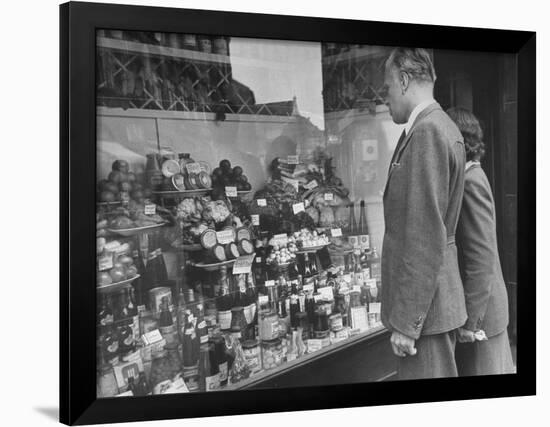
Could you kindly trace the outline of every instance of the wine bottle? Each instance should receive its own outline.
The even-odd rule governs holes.
[[[223,266],[220,272],[220,293],[217,298],[216,302],[218,311],[218,322],[222,331],[228,331],[231,326],[231,309],[233,305],[233,301],[232,297],[230,293],[229,285],[229,281],[227,275],[227,268]]]
[[[369,234],[367,221],[366,216],[365,201],[361,199],[360,206],[360,211],[359,228],[358,232],[359,236],[359,244],[361,249],[365,250],[369,248]]]
[[[133,289],[135,290],[135,304],[137,304],[138,311],[144,310],[145,306],[146,295],[144,293],[144,288],[143,283],[145,272],[145,267],[141,253],[139,247],[134,249],[132,255],[135,268],[136,266],[137,274],[141,276],[132,282]]]
[[[348,235],[356,235],[357,233],[357,225],[355,215],[355,207],[354,202],[350,202],[349,207],[350,212],[349,215],[349,223],[347,231],[348,231]]]

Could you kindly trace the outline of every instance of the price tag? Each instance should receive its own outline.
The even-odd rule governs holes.
[[[376,314],[382,313],[381,312],[381,303],[379,302],[373,302],[369,303],[369,313]]]
[[[304,203],[302,202],[294,204],[293,205],[293,211],[295,215],[299,213],[300,212],[304,212],[305,210]]]
[[[263,207],[267,206],[267,202],[266,199],[257,199],[257,205]]]
[[[256,263],[260,263],[262,262],[262,258],[260,257],[256,257],[255,261]]]
[[[360,292],[361,290],[360,291],[360,286],[356,285],[355,284],[352,288],[352,292]]]
[[[156,205],[154,204],[146,204],[144,207],[144,211],[145,215],[155,215],[156,213]]]
[[[293,186],[297,192],[299,189],[299,182],[298,180],[285,177],[282,177],[282,180],[287,183]]]
[[[318,187],[318,183],[315,179],[311,181],[304,185],[304,188],[311,190],[317,187]]]
[[[287,158],[287,164],[291,165],[295,165],[299,164],[299,156],[297,155],[288,155]]]
[[[310,202],[307,198],[305,201],[304,199],[304,204],[306,208],[309,207],[310,203]]]
[[[354,307],[350,308],[351,319],[351,323],[353,328],[363,331],[368,329],[368,322],[367,313],[364,306]]]
[[[197,174],[201,172],[201,166],[200,164],[195,162],[196,163],[189,163],[185,166],[188,173],[189,174]]]
[[[314,284],[310,283],[311,284],[307,284],[303,285],[303,290],[304,292],[308,292],[309,291],[314,292]]]
[[[112,268],[113,266],[113,258],[112,254],[108,254],[103,256],[98,259],[98,267],[99,271],[104,271]]]
[[[324,300],[324,296],[319,294],[317,295],[312,296],[314,297],[314,302],[316,302],[316,303]]]
[[[247,274],[251,272],[251,268],[255,255],[256,254],[251,254],[253,255],[240,256],[242,257],[237,258],[233,266],[233,273],[234,275],[243,274]]]
[[[327,201],[333,201],[333,193],[325,193],[324,196],[324,200]]]
[[[260,215],[258,214],[253,214],[252,216],[251,214],[252,225],[257,226],[261,225],[260,224]]]
[[[331,286],[328,286],[320,288],[319,287],[318,291],[324,298],[325,299],[329,300],[333,300],[334,298],[333,288]]]
[[[334,228],[336,229],[331,229],[331,236],[334,237],[340,237],[342,236],[342,232],[341,228]]]
[[[372,278],[365,280],[365,284],[368,288],[372,289],[377,287],[376,284],[376,279]]]
[[[309,339],[308,341],[307,339],[308,353],[309,353],[321,350],[322,348],[322,340],[318,339]]]
[[[237,187],[233,186],[227,186],[226,185],[225,190],[227,197],[237,197],[238,193],[237,192]]]
[[[261,305],[267,304],[269,301],[269,297],[265,295],[259,295],[258,299],[258,303]]]
[[[266,287],[270,287],[275,285],[275,281],[273,280],[266,280],[264,284]]]
[[[145,346],[153,344],[162,341],[163,339],[162,335],[158,329],[156,329],[142,335],[142,340]]]
[[[218,243],[223,245],[234,241],[234,231],[231,229],[227,229],[229,230],[224,230],[217,232],[216,233]]]
[[[288,242],[288,236],[285,234],[278,234],[273,236],[273,243],[279,246],[284,245],[286,245]]]

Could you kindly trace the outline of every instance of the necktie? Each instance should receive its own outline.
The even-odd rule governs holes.
[[[406,136],[406,133],[404,128],[403,131],[399,139],[393,154],[392,157],[389,167],[388,172],[391,171],[392,166],[395,160],[403,142]]]

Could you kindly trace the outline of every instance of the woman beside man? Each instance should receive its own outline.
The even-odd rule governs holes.
[[[462,108],[451,108],[446,112],[456,124],[463,136],[466,150],[466,157],[464,195],[456,236],[460,270],[463,283],[468,318],[465,324],[457,330],[456,364],[460,376],[505,374],[514,372],[513,364],[507,331],[508,319],[508,299],[499,259],[496,232],[495,204],[488,179],[480,165],[480,161],[484,154],[483,134],[479,121],[470,111]]]

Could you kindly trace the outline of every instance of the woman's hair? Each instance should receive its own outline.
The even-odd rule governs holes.
[[[485,145],[483,142],[483,132],[479,121],[472,112],[464,108],[458,107],[453,107],[446,110],[449,117],[454,121],[461,133],[464,139],[466,154],[466,160],[480,161],[485,153]]]

